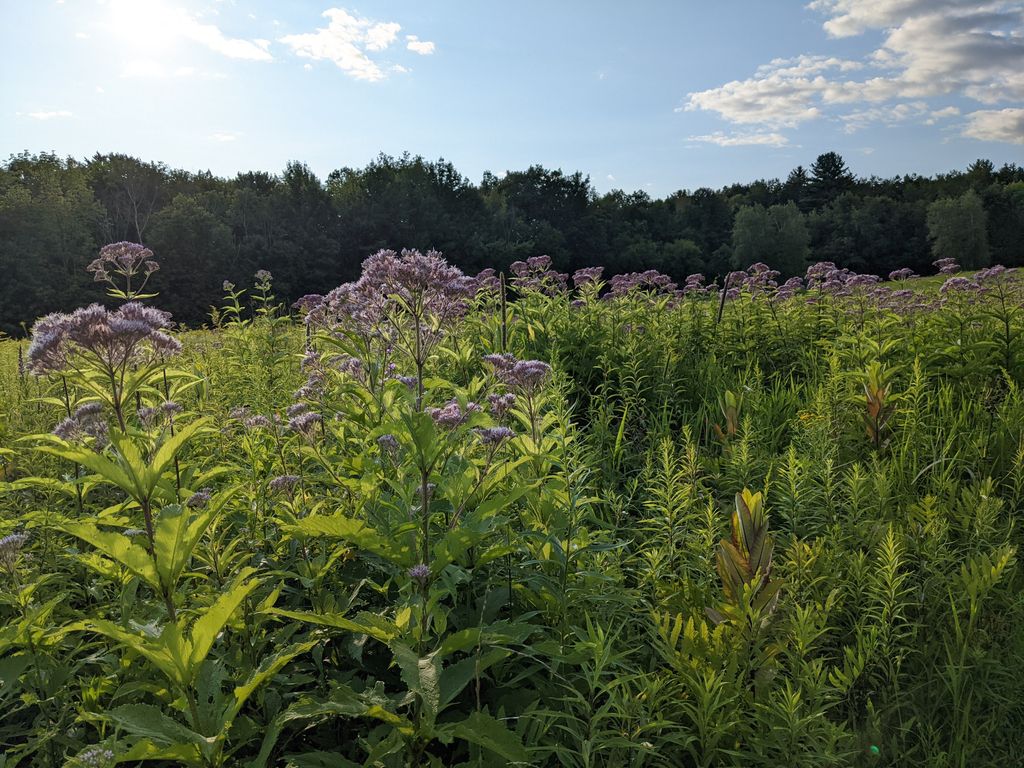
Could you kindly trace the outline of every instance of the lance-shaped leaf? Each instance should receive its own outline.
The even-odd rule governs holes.
[[[86,522],[73,522],[69,521],[59,524],[60,529],[86,542],[111,559],[119,563],[147,583],[150,587],[159,592],[161,587],[160,577],[152,557],[144,547],[122,533],[102,531],[96,525]]]
[[[451,732],[455,737],[477,745],[496,754],[507,761],[515,763],[527,763],[530,757],[518,736],[507,728],[502,722],[483,712],[475,711],[464,720],[451,726]]]
[[[215,640],[240,604],[259,585],[259,579],[248,579],[255,570],[251,568],[245,568],[228,591],[219,597],[193,624],[190,635],[189,652],[190,671],[195,671],[207,656]]]

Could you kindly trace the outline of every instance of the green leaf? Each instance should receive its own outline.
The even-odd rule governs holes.
[[[442,709],[449,704],[460,694],[467,684],[487,669],[510,655],[510,651],[500,648],[494,648],[480,655],[467,658],[450,665],[443,670],[439,681],[440,705]]]
[[[285,755],[285,768],[359,768],[359,764],[346,759],[335,753],[321,751],[298,754]]]
[[[181,449],[198,431],[206,426],[209,421],[209,417],[203,417],[180,428],[176,433],[165,440],[154,455],[149,468],[150,478],[153,488],[163,473],[168,470]]]
[[[373,553],[399,566],[410,567],[413,563],[413,555],[411,547],[406,544],[400,544],[384,536],[364,522],[340,514],[328,516],[317,515],[304,518],[293,525],[284,526],[285,530],[307,536],[324,536],[343,539],[366,551]]]
[[[161,587],[160,579],[153,559],[143,546],[137,544],[123,533],[102,531],[92,523],[68,521],[60,524],[58,528],[90,544],[106,556],[114,560],[142,579],[155,590],[159,592]]]
[[[289,662],[296,657],[307,652],[316,645],[316,641],[300,642],[287,647],[262,662],[259,667],[244,684],[235,688],[234,693],[234,702],[225,720],[225,726],[228,727],[251,695],[263,684],[275,675]]]
[[[452,729],[453,735],[465,741],[475,744],[496,754],[511,762],[528,763],[528,754],[517,735],[512,732],[501,722],[485,713],[477,711],[472,713],[463,721],[455,724]]]
[[[240,604],[260,584],[258,579],[245,580],[255,571],[251,568],[245,568],[232,587],[215,601],[192,626],[189,660],[192,670],[196,670],[206,657],[217,637]]]
[[[144,704],[121,705],[104,713],[103,718],[137,737],[150,739],[158,745],[169,746],[187,744],[204,745],[208,740],[165,714],[158,707]]]
[[[402,678],[409,690],[417,695],[422,703],[422,716],[428,727],[432,728],[440,709],[440,654],[436,651],[422,658],[409,647],[401,643],[393,643],[391,647],[395,660],[401,671]]]
[[[323,614],[289,611],[275,608],[267,611],[268,614],[289,618],[308,623],[336,628],[370,636],[384,643],[389,643],[399,635],[398,627],[381,617],[364,612],[358,614],[352,619],[347,618],[340,614]]]

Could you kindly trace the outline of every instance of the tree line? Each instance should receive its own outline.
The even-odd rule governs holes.
[[[1024,168],[978,160],[964,170],[934,176],[856,177],[838,153],[823,153],[807,169],[799,165],[786,178],[676,192],[658,200],[641,191],[597,193],[586,175],[536,166],[499,176],[489,172],[475,185],[448,161],[382,154],[363,168],[341,168],[320,179],[302,162],[289,163],[282,173],[244,172],[231,179],[180,170],[121,154],[98,154],[86,161],[27,152],[11,156],[0,168],[0,331],[15,334],[41,314],[74,308],[99,297],[84,269],[104,243],[126,240],[147,244],[163,265],[150,284],[178,321],[201,325],[220,299],[223,280],[246,286],[257,268],[271,271],[277,295],[286,300],[325,291],[358,275],[363,258],[381,248],[435,248],[468,273],[489,267],[504,271],[514,261],[545,253],[562,272],[602,264],[607,275],[655,268],[679,281],[697,271],[713,277],[761,260],[787,275],[802,274],[811,259],[882,276],[901,266],[927,273],[936,258],[954,257],[966,268],[1024,263]]]

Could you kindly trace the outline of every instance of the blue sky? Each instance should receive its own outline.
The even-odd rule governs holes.
[[[652,194],[779,176],[829,150],[839,151],[858,175],[940,172],[963,167],[979,156],[1002,162],[1024,162],[1024,2],[947,0],[722,0],[718,2],[443,2],[363,0],[357,5],[308,0],[0,0],[0,21],[7,32],[0,54],[0,154],[46,150],[77,157],[115,151],[227,176],[242,170],[280,171],[288,160],[303,160],[322,176],[338,166],[363,166],[380,151],[446,158],[476,183],[486,169],[499,174],[536,163],[588,173],[597,189],[643,189]]]

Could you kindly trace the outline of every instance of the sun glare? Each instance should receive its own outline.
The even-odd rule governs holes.
[[[149,49],[166,49],[173,45],[181,30],[181,13],[158,0],[112,0],[109,5],[110,22],[113,32],[117,37],[130,44],[144,46]]]

